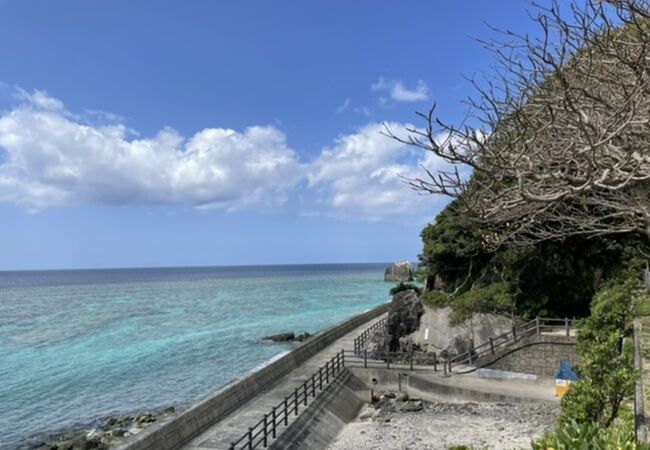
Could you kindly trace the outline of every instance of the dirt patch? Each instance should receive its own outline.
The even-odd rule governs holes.
[[[348,424],[328,450],[376,450],[394,449],[405,450],[442,449],[447,450],[449,446],[462,445],[479,449],[496,449],[531,448],[531,440],[540,436],[546,431],[553,428],[560,412],[560,405],[550,404],[465,403],[446,403],[421,401],[422,409],[400,407],[399,402],[386,402],[373,412],[372,406],[362,410],[357,421]]]

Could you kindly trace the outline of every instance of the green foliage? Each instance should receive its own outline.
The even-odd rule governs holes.
[[[436,305],[450,305],[459,318],[471,314],[471,306],[479,303],[482,310],[491,311],[507,310],[525,318],[531,318],[535,316],[582,317],[589,315],[589,306],[592,296],[610,280],[618,278],[639,256],[650,254],[650,244],[648,240],[632,234],[593,238],[589,239],[578,237],[557,241],[542,242],[534,246],[521,247],[503,247],[495,251],[488,251],[484,243],[490,232],[477,221],[461,212],[456,202],[453,202],[438,215],[435,223],[426,227],[421,234],[424,244],[423,251],[420,257],[421,264],[428,272],[427,288],[455,294],[449,301],[438,294],[433,295],[429,304]],[[498,303],[489,305],[475,297],[469,299],[462,296],[468,291],[485,289],[496,283],[505,283],[509,285],[508,292],[514,305],[510,308]],[[502,300],[503,296],[490,296],[492,300]]]
[[[421,301],[426,304],[435,308],[440,308],[448,306],[451,302],[452,298],[449,294],[443,291],[439,290],[425,291],[420,297]]]
[[[480,287],[468,290],[454,299],[453,308],[450,317],[450,324],[455,325],[471,318],[474,313],[482,313],[495,312],[499,313],[512,312],[514,307],[514,297],[512,293],[512,287],[507,283],[494,283],[484,287]]]
[[[414,284],[401,282],[399,284],[392,288],[391,288],[389,292],[391,296],[403,291],[410,290],[414,290],[418,296],[419,295],[420,295],[422,290],[420,287]]]
[[[613,285],[599,292],[593,299],[590,317],[583,322],[579,330],[576,350],[580,357],[580,363],[576,369],[580,379],[573,385],[562,401],[562,413],[561,422],[565,423],[572,420],[582,423],[595,423],[603,427],[609,427],[618,415],[622,402],[633,393],[634,383],[639,376],[633,367],[633,353],[631,343],[626,337],[631,334],[632,316],[631,300],[634,289],[639,285],[638,281],[632,278],[622,283]]]
[[[574,419],[563,424],[552,432],[547,433],[541,438],[532,443],[532,449],[537,450],[610,450],[614,449],[627,450],[646,450],[650,448],[646,445],[636,443],[633,429],[612,427],[610,428],[603,428],[594,423],[578,423]]]

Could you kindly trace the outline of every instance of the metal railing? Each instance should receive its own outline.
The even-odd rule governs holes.
[[[381,368],[397,368],[401,369],[408,368],[411,370],[420,369],[425,369],[437,371],[439,362],[436,353],[430,352],[415,351],[409,352],[375,352],[364,349],[359,353],[355,350],[351,351],[347,350],[344,351],[346,367]]]
[[[280,403],[272,408],[270,412],[265,414],[262,419],[253,426],[237,440],[231,443],[229,450],[237,450],[244,449],[251,450],[261,446],[266,448],[272,440],[277,437],[279,428],[288,426],[290,417],[298,416],[299,412],[307,406],[310,396],[313,400],[318,393],[322,392],[330,383],[335,380],[345,367],[345,354],[343,349],[302,384]]]
[[[366,348],[367,343],[376,333],[385,331],[387,324],[387,316],[372,325],[361,333],[358,337],[354,339],[354,355],[360,356]]]
[[[451,372],[453,364],[471,364],[483,356],[490,354],[495,354],[497,348],[516,342],[524,338],[532,335],[559,331],[570,337],[570,331],[576,321],[573,319],[566,318],[562,319],[558,318],[542,318],[538,317],[533,320],[512,327],[511,331],[502,334],[493,338],[492,337],[486,342],[454,357],[447,360],[448,370]]]

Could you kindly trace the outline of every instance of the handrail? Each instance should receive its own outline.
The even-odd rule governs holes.
[[[288,426],[290,415],[298,416],[300,409],[307,406],[309,396],[315,399],[317,392],[322,392],[343,370],[345,366],[345,354],[343,350],[338,353],[316,372],[281,402],[272,408],[271,412],[264,414],[263,418],[253,426],[237,440],[230,444],[229,450],[238,450],[243,449],[252,450],[261,445],[265,448],[269,445],[270,440],[276,438],[278,433],[278,426]]]
[[[481,357],[489,353],[495,354],[495,349],[510,343],[515,343],[519,340],[525,337],[536,334],[538,335],[546,331],[559,329],[564,330],[567,336],[569,336],[571,327],[575,324],[576,320],[567,318],[544,318],[536,317],[535,319],[515,326],[510,331],[493,338],[482,344],[456,356],[447,360],[447,364],[451,373],[452,368],[452,364],[472,363]]]
[[[388,319],[386,317],[378,321],[362,332],[359,336],[354,339],[354,354],[358,356],[365,350],[367,341],[377,332],[384,331],[386,328]]]

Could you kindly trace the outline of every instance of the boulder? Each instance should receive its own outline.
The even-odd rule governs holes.
[[[269,342],[271,343],[286,342],[290,342],[294,341],[295,337],[295,333],[291,332],[283,333],[267,336],[260,338],[259,342],[265,343]]]
[[[402,261],[400,262],[396,262],[392,264],[385,269],[384,278],[385,281],[413,281],[413,276],[415,271],[411,263],[407,261]]]
[[[303,332],[302,334],[297,334],[293,332],[287,332],[274,335],[267,336],[259,339],[258,342],[261,343],[273,343],[302,342],[311,337],[311,334],[307,332]]]

